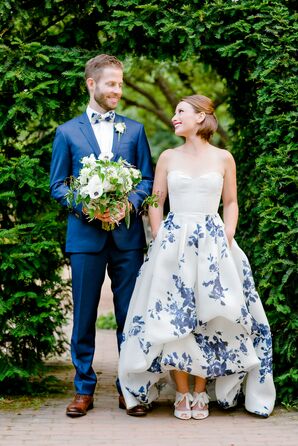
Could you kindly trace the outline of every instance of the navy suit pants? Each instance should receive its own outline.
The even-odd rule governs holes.
[[[94,393],[97,380],[96,375],[92,367],[95,347],[96,324],[97,314],[102,285],[105,277],[106,268],[111,281],[114,307],[117,326],[117,334],[118,352],[122,339],[122,334],[131,296],[133,291],[138,271],[143,262],[143,249],[133,250],[119,250],[116,246],[110,233],[107,242],[102,251],[95,253],[74,253],[70,254],[72,274],[73,314],[73,329],[71,343],[72,360],[77,373],[74,381],[76,393],[90,395]]]

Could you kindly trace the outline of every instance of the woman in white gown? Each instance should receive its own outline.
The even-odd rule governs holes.
[[[215,382],[215,397],[221,407],[228,408],[236,405],[240,393],[245,394],[245,406],[248,411],[267,417],[274,410],[275,392],[272,374],[272,345],[269,325],[260,300],[255,288],[250,265],[245,255],[234,239],[238,216],[235,163],[231,154],[210,144],[209,139],[217,127],[212,101],[205,96],[195,95],[184,98],[178,105],[172,120],[176,135],[185,137],[185,143],[177,148],[168,150],[162,153],[157,163],[153,191],[159,198],[159,207],[149,209],[149,217],[154,240],[139,274],[128,312],[119,362],[119,378],[127,408],[150,403],[158,397],[159,383],[170,375],[176,385],[176,396],[174,415],[181,419],[202,419],[208,416],[208,396],[205,383]],[[163,222],[163,206],[168,193],[171,211]],[[217,211],[221,197],[223,204],[223,222]],[[189,375],[194,375],[194,388],[191,394],[189,384]]]

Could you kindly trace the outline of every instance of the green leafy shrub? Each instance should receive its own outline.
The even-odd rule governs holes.
[[[110,312],[105,315],[100,315],[97,320],[96,324],[97,328],[102,329],[109,329],[115,330],[117,327],[116,319],[115,318],[114,313]]]
[[[60,353],[64,350],[65,338],[62,327],[65,322],[66,311],[69,304],[61,277],[58,273],[62,263],[62,257],[56,235],[61,229],[61,224],[56,221],[57,213],[48,209],[48,192],[47,175],[39,164],[39,160],[23,155],[18,158],[5,159],[1,153],[0,158],[0,183],[1,187],[0,200],[2,217],[0,235],[1,256],[0,261],[1,288],[0,309],[0,389],[4,392],[11,391],[21,386],[29,388],[22,385],[30,378],[40,374],[43,359],[50,354]]]
[[[44,359],[50,355],[62,353],[67,345],[63,328],[69,306],[69,291],[67,282],[61,278],[62,267],[66,263],[62,254],[66,216],[50,197],[49,190],[49,171],[52,139],[57,111],[60,106],[59,98],[61,82],[56,79],[55,64],[64,69],[68,59],[73,64],[73,57],[62,50],[58,62],[51,48],[44,48],[38,43],[25,45],[18,41],[13,41],[10,46],[1,46],[0,51],[0,58],[6,62],[0,66],[1,78],[0,84],[2,100],[0,106],[1,119],[0,132],[0,243],[1,248],[0,261],[0,389],[4,392],[13,391],[21,388],[30,390],[30,381],[41,373]],[[59,109],[59,115],[64,114]]]

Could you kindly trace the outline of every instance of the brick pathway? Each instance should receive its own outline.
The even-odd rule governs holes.
[[[58,399],[49,399],[39,410],[27,409],[15,412],[0,411],[0,446],[102,446],[106,445],[125,446],[237,446],[296,446],[298,435],[298,413],[279,408],[267,420],[249,414],[241,408],[231,411],[223,411],[212,405],[210,417],[202,421],[181,421],[173,417],[172,403],[165,394],[156,409],[144,418],[127,417],[126,412],[117,408],[117,396],[114,384],[117,366],[117,354],[115,332],[100,330],[97,334],[97,347],[94,364],[98,374],[98,383],[95,399],[95,407],[84,418],[72,419],[64,416],[65,408],[72,395],[72,390],[66,390],[65,397]],[[100,308],[103,314],[111,309],[111,295],[107,284]],[[70,383],[73,377],[73,370],[63,368],[63,377]],[[68,355],[59,364],[71,364]]]

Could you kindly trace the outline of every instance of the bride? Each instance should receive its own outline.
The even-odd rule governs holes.
[[[227,408],[235,406],[241,393],[245,394],[245,408],[250,412],[268,417],[274,408],[275,394],[272,373],[272,346],[270,330],[259,296],[256,291],[249,262],[234,238],[238,216],[235,161],[229,152],[212,146],[209,141],[217,126],[212,100],[204,96],[194,95],[186,97],[178,104],[172,121],[177,135],[185,138],[185,143],[174,149],[169,149],[162,153],[157,163],[153,191],[159,198],[159,207],[148,209],[152,233],[154,239],[138,277],[127,316],[119,364],[119,378],[127,408],[150,403],[157,398],[161,383],[167,378],[174,380],[176,391],[174,415],[181,420],[207,418],[209,397],[205,383],[215,383],[215,398],[220,406]],[[169,194],[170,212],[163,222],[163,206]],[[217,211],[221,198],[223,205],[223,222]],[[190,388],[190,374],[194,377],[193,391]]]

